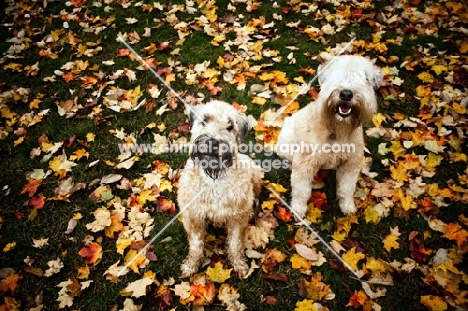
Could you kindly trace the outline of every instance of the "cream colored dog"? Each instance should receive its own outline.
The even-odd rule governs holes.
[[[383,75],[382,71],[366,58],[359,56],[338,56],[327,65],[319,67],[318,72],[321,89],[317,100],[286,119],[283,127],[279,135],[276,151],[279,156],[290,161],[292,166],[291,180],[292,194],[291,207],[302,219],[307,211],[307,202],[310,196],[314,177],[319,169],[336,169],[336,193],[339,205],[343,213],[348,214],[355,213],[354,193],[363,157],[364,142],[361,124],[371,119],[372,115],[377,111],[377,103],[374,90],[379,88]]]
[[[181,267],[182,277],[188,277],[196,272],[204,257],[204,239],[207,222],[211,221],[215,226],[225,226],[227,230],[227,248],[228,258],[235,272],[242,277],[248,272],[248,266],[245,261],[243,244],[246,229],[253,212],[253,206],[262,186],[263,170],[247,156],[237,152],[237,147],[242,141],[249,129],[249,121],[246,115],[241,114],[229,104],[219,101],[211,101],[204,105],[193,106],[189,113],[192,134],[188,160],[180,176],[177,199],[181,209],[186,208],[183,214],[183,224],[188,236],[189,246],[189,252]]]

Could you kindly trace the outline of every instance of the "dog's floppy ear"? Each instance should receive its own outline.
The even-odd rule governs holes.
[[[197,106],[190,105],[186,105],[186,113],[188,116],[190,124],[194,124],[193,123],[197,118],[201,118],[201,106],[197,105]]]
[[[380,85],[384,75],[383,71],[379,69],[374,69],[374,74],[373,79],[374,85],[374,89],[377,90],[380,88]]]
[[[236,118],[236,122],[238,127],[238,132],[237,137],[238,143],[242,143],[249,130],[254,126],[257,122],[254,117],[250,115],[248,116],[239,114]]]
[[[323,66],[321,65],[319,65],[317,71],[318,80],[320,85],[321,85],[325,82],[326,76],[324,69],[323,71]]]

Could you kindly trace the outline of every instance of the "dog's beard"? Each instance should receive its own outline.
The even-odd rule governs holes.
[[[206,135],[201,135],[194,140],[191,154],[190,155],[195,164],[202,168],[204,171],[210,178],[215,179],[219,178],[225,171],[225,170],[233,165],[233,148],[229,142],[224,140],[215,140]]]
[[[362,103],[364,100],[360,94],[354,93],[352,100],[346,101],[339,98],[339,90],[334,90],[325,104],[323,113],[327,121],[327,125],[332,133],[341,136],[349,134],[362,124],[362,120],[361,119],[363,106]]]

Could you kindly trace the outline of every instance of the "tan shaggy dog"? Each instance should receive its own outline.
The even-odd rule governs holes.
[[[310,196],[314,177],[320,169],[336,169],[336,194],[342,213],[349,214],[355,213],[354,193],[363,159],[364,147],[364,142],[361,124],[371,119],[372,115],[377,111],[377,103],[374,90],[379,88],[383,73],[369,59],[359,56],[337,56],[329,64],[319,67],[318,72],[321,89],[317,100],[286,119],[279,136],[275,151],[282,158],[291,161],[291,185],[292,189],[291,208],[297,213],[298,217],[303,218],[307,211],[307,202]]]
[[[189,246],[189,252],[181,267],[182,277],[187,277],[195,273],[203,260],[204,256],[204,240],[206,233],[206,226],[209,221],[216,226],[225,226],[227,233],[227,248],[228,258],[235,272],[242,277],[248,272],[248,266],[245,261],[244,250],[244,237],[250,219],[253,213],[253,206],[262,186],[263,170],[247,156],[237,152],[239,146],[249,129],[249,120],[247,116],[240,113],[230,105],[221,101],[211,101],[204,105],[193,106],[190,110],[189,117],[191,124],[191,143],[189,153],[189,158],[180,176],[177,199],[180,209],[186,208],[183,214],[183,224],[188,236]]]

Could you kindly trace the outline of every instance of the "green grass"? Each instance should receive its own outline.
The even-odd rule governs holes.
[[[299,76],[308,82],[313,77],[300,71],[305,68],[316,69],[321,62],[319,54],[353,37],[368,43],[366,47],[354,46],[354,52],[378,59],[376,63],[381,67],[396,67],[404,83],[396,89],[407,97],[388,102],[378,96],[379,112],[392,118],[396,113],[415,118],[420,118],[421,101],[415,97],[417,87],[422,84],[431,89],[431,99],[436,101],[444,87],[452,86],[462,95],[452,101],[458,103],[466,95],[466,81],[451,85],[445,78],[448,72],[437,76],[425,62],[430,57],[454,70],[451,59],[464,75],[467,70],[461,68],[466,57],[455,42],[466,39],[459,32],[441,27],[436,36],[419,33],[401,33],[399,29],[410,25],[425,28],[421,21],[402,20],[400,27],[383,24],[382,42],[402,36],[402,45],[388,43],[386,53],[371,49],[372,35],[381,29],[371,26],[376,14],[390,14],[380,2],[362,12],[370,16],[362,19],[347,16],[349,23],[341,32],[312,39],[302,30],[308,25],[320,28],[328,22],[312,13],[306,15],[301,12],[308,4],[291,1],[258,2],[258,8],[247,11],[248,3],[195,1],[196,14],[185,12],[186,1],[179,0],[148,11],[133,3],[127,8],[113,2],[94,8],[90,2],[76,8],[59,1],[49,1],[45,9],[40,2],[29,1],[3,16],[0,29],[0,134],[0,148],[0,272],[9,267],[22,277],[16,290],[0,290],[1,296],[14,297],[20,305],[15,309],[5,308],[6,298],[0,298],[0,310],[28,310],[36,305],[33,300],[39,295],[43,298],[44,310],[58,310],[58,284],[78,275],[77,269],[86,263],[78,254],[90,237],[102,245],[102,259],[97,265],[89,265],[91,285],[75,298],[71,310],[121,310],[125,299],[119,292],[148,271],[156,272],[158,283],[175,278],[170,288],[190,279],[180,279],[179,268],[188,251],[186,233],[178,219],[154,242],[154,252],[159,259],[135,273],[131,272],[112,283],[102,276],[109,266],[125,258],[116,252],[116,239],[107,238],[102,231],[93,233],[85,226],[94,220],[93,212],[98,208],[106,206],[106,202],[94,203],[87,198],[99,186],[90,184],[108,174],[118,174],[135,183],[154,168],[154,161],[163,161],[175,172],[183,167],[188,155],[184,153],[162,154],[143,154],[129,170],[115,168],[105,161],[118,163],[120,139],[112,135],[112,131],[123,129],[128,134],[133,133],[138,143],[152,143],[156,133],[174,140],[191,137],[178,129],[187,119],[183,102],[161,115],[155,113],[168,100],[169,92],[149,70],[136,70],[140,64],[126,56],[118,56],[118,51],[126,47],[116,40],[118,33],[138,32],[141,41],[131,46],[144,57],[151,56],[161,63],[155,70],[170,69],[176,75],[171,87],[185,96],[204,96],[205,102],[217,99],[246,106],[248,113],[259,119],[266,110],[280,108],[271,98],[263,106],[252,104],[251,84],[268,84],[259,79],[259,75],[247,76],[244,90],[222,79],[228,69],[218,67],[217,58],[229,55],[242,58],[246,55],[233,44],[230,52],[222,45],[229,40],[237,40],[233,23],[224,24],[226,39],[216,47],[200,25],[200,14],[216,3],[218,19],[233,13],[240,28],[264,16],[266,23],[274,21],[273,28],[257,28],[247,41],[252,44],[263,38],[263,48],[278,51],[282,61],[274,62],[269,56],[256,60],[245,57],[242,70],[234,66],[235,74],[247,74],[253,66],[269,64],[262,72],[283,71],[291,84]],[[429,227],[426,218],[430,216],[446,223],[457,223],[466,231],[468,226],[459,216],[468,214],[466,194],[453,192],[453,197],[440,200],[447,205],[424,212],[420,201],[427,193],[416,199],[418,208],[405,212],[397,204],[376,224],[366,221],[364,211],[382,201],[370,194],[376,183],[392,181],[389,167],[402,160],[391,153],[384,155],[378,153],[378,146],[385,141],[390,148],[391,142],[387,137],[375,138],[365,137],[373,162],[370,170],[379,174],[373,179],[363,176],[357,190],[368,193],[368,203],[357,201],[362,206],[347,238],[362,244],[367,257],[378,258],[390,263],[412,258],[408,237],[415,230],[429,253],[427,261],[418,264],[430,270],[434,268],[429,260],[439,248],[458,249],[461,259],[454,264],[461,273],[454,276],[462,279],[455,289],[462,293],[467,291],[466,277],[467,269],[466,242],[461,246]],[[296,252],[289,241],[294,239],[297,228],[292,223],[280,222],[266,248],[276,248],[286,255],[286,260],[275,267],[272,271],[286,273],[288,282],[265,279],[260,267],[247,279],[230,278],[226,281],[240,293],[239,301],[250,310],[294,310],[296,303],[305,299],[299,295],[298,284],[301,277],[309,281],[310,277],[291,267],[290,258]],[[423,295],[439,296],[448,301],[454,301],[454,288],[445,288],[434,282],[425,282],[421,269],[415,268],[412,272],[390,271],[396,285],[387,287],[386,296],[373,300],[385,310],[427,310],[420,300]],[[69,197],[68,201],[54,200],[54,193],[61,180],[53,173],[46,178],[34,196],[44,195],[48,200],[34,219],[27,219],[32,211],[28,194],[20,194],[27,183],[26,175],[36,169],[50,170],[49,161],[64,152],[68,157],[84,147],[90,156],[74,161],[77,165],[66,176],[87,186]],[[317,301],[330,310],[355,310],[348,304],[353,293],[363,289],[350,272],[336,272],[328,262],[319,267],[312,266],[312,272],[320,274],[336,295],[334,299]],[[441,189],[456,186],[465,187],[466,161],[451,162],[451,154],[457,150],[445,143],[445,150],[438,154],[444,157],[432,178],[417,170],[408,171],[412,179],[422,174],[427,185],[437,183]],[[318,223],[311,225],[329,242],[337,227],[337,220],[343,216],[336,201],[335,189],[336,179],[333,170],[325,179],[325,187],[321,190],[326,196],[328,208],[324,209]],[[139,85],[143,94],[138,100],[154,101],[155,107],[146,111],[146,105],[135,111],[116,112],[103,105],[103,98],[112,86],[130,91]],[[437,123],[442,117],[453,116],[456,124],[443,126],[454,131],[446,141],[460,140],[461,153],[468,153],[464,138],[456,130],[463,131],[467,113],[453,114],[451,102],[432,109],[433,119],[418,124],[418,129],[437,134]],[[221,72],[216,83],[223,90],[214,96],[203,85],[186,85],[186,69],[210,60],[210,67]],[[45,134],[51,143],[64,142],[74,135],[77,139],[71,146],[59,149],[50,159],[42,160],[44,153],[31,158],[31,149],[39,147],[38,138]],[[77,61],[90,62],[86,70],[75,72],[75,79],[67,83],[58,75],[54,83],[44,81],[67,63]],[[25,258],[35,259],[31,266],[46,270],[48,261],[60,258],[65,266],[49,278],[26,272]],[[285,187],[284,199],[290,200],[290,172],[285,169],[265,171],[265,180]],[[141,207],[152,216],[155,224],[148,241],[171,220],[173,216],[157,213],[155,203],[148,203]],[[145,297],[131,298],[145,310],[160,310],[156,284],[151,284]],[[11,57],[5,55],[13,43],[6,41],[23,29],[30,40],[28,48]],[[174,12],[179,21],[187,23],[187,35],[180,45],[177,30],[166,19],[173,3],[184,9]],[[57,104],[76,98],[81,107],[75,116],[67,119],[57,113]],[[70,29],[64,29],[57,42],[38,44],[54,31],[63,29],[63,21],[74,9],[78,19],[68,21]],[[401,233],[398,249],[386,250],[382,242],[395,226]],[[31,112],[36,114],[46,109],[50,112],[37,124],[30,126],[20,118]],[[77,56],[80,44],[92,49],[98,40],[103,51],[91,56]],[[147,56],[143,48],[166,41],[173,47]],[[313,3],[333,14],[349,5],[353,15],[358,8],[350,2],[337,9],[330,3]],[[136,81],[121,77],[114,81],[109,78],[116,70],[135,70]],[[112,183],[111,188],[115,197],[131,201],[132,189],[122,190]],[[65,235],[68,222],[78,211],[83,217],[71,235]],[[157,84],[162,91],[159,98],[153,100],[145,90],[148,84]],[[226,234],[224,230],[210,226],[208,230],[222,246]],[[6,93],[23,87],[30,93],[23,98],[7,98]],[[84,89],[82,79],[87,76],[102,77],[92,88]],[[176,202],[177,182],[173,182],[173,191],[163,191],[160,196]],[[406,149],[406,154],[429,155],[428,150],[421,146]],[[430,71],[436,83],[423,83],[416,75]],[[260,212],[262,202],[268,200],[271,192],[263,188],[255,212]],[[32,239],[48,238],[48,244],[41,249],[32,247]],[[15,146],[18,137],[13,133],[22,127],[28,132],[23,142]],[[255,160],[268,161],[278,159],[277,155],[253,154]],[[40,66],[37,76],[29,75],[23,69],[36,63]],[[187,309],[174,294],[170,308]],[[313,99],[306,94],[296,99],[302,108]],[[49,49],[58,56],[54,59],[39,56],[40,51]],[[225,310],[218,299],[204,310]],[[323,245],[316,245],[329,261],[335,258]],[[415,61],[414,72],[400,66],[403,61]],[[28,104],[43,94],[39,108],[30,108]],[[5,67],[12,63],[19,63],[23,71],[17,72]],[[273,296],[278,300],[275,306],[266,305],[266,296]],[[68,32],[82,41],[75,44],[68,43]],[[394,127],[402,135],[415,129],[407,127]],[[252,129],[245,141],[256,142],[256,134]],[[147,127],[152,123],[165,125],[165,130]],[[17,114],[13,122],[7,115],[6,108]],[[151,37],[142,37],[145,27],[151,28]],[[100,117],[91,117],[95,108],[102,108]],[[137,24],[128,24],[125,19],[132,17],[138,18]],[[96,134],[93,142],[86,142],[88,132]],[[467,308],[468,303],[461,298],[458,308]],[[296,63],[289,63],[287,57],[292,51]],[[395,123],[388,120],[382,125],[391,129]],[[89,31],[102,24],[106,26],[99,32]],[[395,63],[386,63],[390,56],[399,57]],[[89,162],[100,160],[96,167],[88,168]],[[226,260],[225,254],[218,254],[214,260]],[[89,99],[97,101],[93,107],[86,107]],[[438,17],[447,23],[452,14]],[[101,64],[108,59],[116,63],[111,66]],[[8,251],[4,248],[14,241],[15,247]],[[407,189],[409,182],[394,185]],[[398,7],[392,14],[401,14],[404,10]],[[419,4],[418,10],[424,12],[426,4]],[[287,26],[300,20],[298,28]],[[365,129],[374,127],[373,122],[367,122]],[[113,23],[105,23],[108,18],[116,18]],[[457,27],[466,26],[463,22],[455,22]],[[365,258],[357,266],[364,268]],[[179,55],[171,54],[178,47]],[[320,88],[316,80],[312,86]],[[100,86],[103,92],[96,96]],[[215,22],[212,27],[222,27]]]

